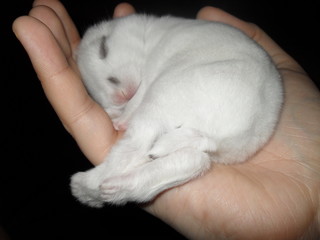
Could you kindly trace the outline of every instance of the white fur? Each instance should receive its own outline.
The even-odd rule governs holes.
[[[210,168],[212,162],[229,164],[242,162],[252,155],[268,141],[277,123],[282,102],[282,86],[280,76],[270,58],[262,48],[240,31],[225,24],[198,20],[190,20],[166,16],[161,18],[143,15],[132,15],[127,17],[103,22],[90,28],[86,33],[79,47],[78,54],[78,63],[84,82],[93,98],[109,113],[116,128],[126,130],[125,135],[112,149],[102,164],[88,171],[75,174],[72,178],[71,186],[73,194],[82,202],[91,206],[100,207],[106,202],[116,204],[123,204],[129,201],[145,202],[151,200],[163,190],[182,184],[200,175]],[[108,81],[110,77],[118,79],[121,83],[115,84]]]

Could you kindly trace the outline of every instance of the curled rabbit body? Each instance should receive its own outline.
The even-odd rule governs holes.
[[[106,202],[114,204],[124,204],[129,201],[144,202],[151,200],[161,192],[186,182],[204,173],[214,163],[230,164],[243,162],[258,151],[271,137],[278,120],[283,98],[281,78],[271,59],[263,49],[239,30],[221,23],[185,19],[167,16],[159,17],[144,15],[133,15],[126,17],[102,22],[93,26],[86,32],[78,50],[77,61],[84,82],[90,94],[105,110],[111,118],[116,129],[125,130],[123,138],[116,143],[106,157],[103,163],[88,171],[75,174],[72,178],[71,185],[73,194],[83,203],[99,208]]]

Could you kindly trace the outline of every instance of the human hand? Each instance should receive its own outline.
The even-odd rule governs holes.
[[[278,128],[272,139],[258,154],[243,164],[226,166],[215,164],[207,174],[184,185],[165,192],[144,209],[166,222],[188,237],[196,239],[211,238],[262,239],[288,239],[297,238],[309,229],[319,231],[318,221],[319,215],[319,161],[320,157],[319,138],[320,96],[317,90],[298,64],[282,50],[262,31],[254,25],[242,21],[218,9],[209,7],[201,10],[197,18],[224,22],[239,28],[254,39],[269,52],[280,71],[284,80],[286,99]],[[20,18],[14,24],[14,31],[28,52],[46,94],[65,127],[75,139],[90,161],[96,164],[102,161],[110,148],[122,134],[113,129],[112,124],[106,113],[89,97],[83,86],[72,56],[75,48],[80,39],[75,27],[62,5],[57,0],[38,0],[29,16]],[[135,12],[131,6],[124,4],[115,9],[115,16],[122,16]]]
[[[31,60],[46,95],[66,129],[74,138],[83,152],[92,163],[96,165],[102,161],[111,147],[123,133],[114,130],[111,120],[102,108],[89,97],[83,84],[73,56],[76,48],[80,40],[80,37],[74,24],[62,4],[57,0],[36,0],[33,5],[35,7],[30,11],[29,16],[24,16],[17,19],[13,25],[13,29],[16,35],[26,50]],[[115,17],[120,17],[129,14],[133,12],[133,8],[126,4],[121,4],[115,11]]]

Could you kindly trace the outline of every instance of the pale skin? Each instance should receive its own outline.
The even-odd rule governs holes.
[[[320,181],[320,95],[318,90],[299,64],[286,53],[256,25],[245,22],[217,8],[205,7],[198,12],[197,18],[228,23],[240,29],[260,44],[271,55],[283,78],[285,91],[285,100],[279,124],[273,137],[265,147],[245,163],[237,165],[213,165],[208,173],[182,186],[174,188],[163,193],[152,202],[144,207],[145,210],[167,223],[187,237],[193,239],[299,239],[302,235],[309,239],[317,239],[320,232],[320,213],[319,209]],[[36,0],[29,15],[18,18],[13,25],[14,32],[28,53],[42,85],[47,97],[67,130],[74,138],[88,159],[95,165],[102,161],[114,143],[121,137],[122,133],[115,130],[109,118],[102,108],[89,97],[81,81],[73,56],[80,38],[75,26],[61,3],[56,0]],[[114,17],[119,17],[134,13],[134,8],[128,4],[119,4],[114,12]]]

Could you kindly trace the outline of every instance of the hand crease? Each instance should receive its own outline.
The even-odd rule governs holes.
[[[48,78],[49,79],[45,81],[41,81],[42,83],[55,81],[55,79],[60,78],[58,77],[62,75],[66,72],[70,70],[70,66],[69,64],[65,64],[67,65],[61,68],[61,69],[57,71],[53,74],[51,76],[45,77],[40,77],[39,75],[39,79],[44,79]]]
[[[69,125],[68,129],[72,129],[72,126],[76,124],[78,122],[91,111],[94,107],[96,103],[92,101],[89,97],[86,97],[86,98],[83,104],[82,105],[81,110],[79,111],[71,117],[67,124],[68,127]]]
[[[298,69],[293,68],[295,67],[290,68],[292,67],[280,67],[277,69],[281,72],[288,72],[301,75],[308,77],[307,73],[306,73],[301,69],[302,70]],[[281,65],[280,63],[279,65]]]

